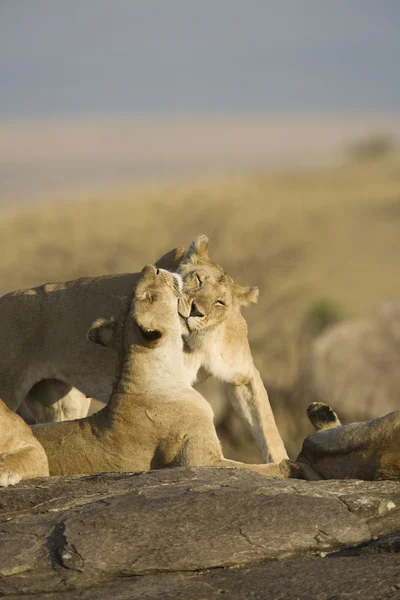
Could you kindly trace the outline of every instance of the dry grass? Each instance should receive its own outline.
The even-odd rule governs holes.
[[[254,358],[266,381],[275,388],[290,387],[297,372],[299,327],[307,310],[322,300],[330,302],[348,317],[365,315],[383,300],[400,295],[399,261],[400,253],[400,160],[393,156],[380,161],[351,162],[340,167],[283,173],[263,172],[225,180],[203,179],[187,183],[169,183],[116,192],[105,197],[39,206],[34,209],[4,210],[0,215],[1,254],[0,259],[1,293],[54,280],[67,280],[81,276],[138,270],[175,245],[187,244],[200,232],[210,236],[210,255],[242,284],[258,285],[261,293],[259,305],[246,311]]]

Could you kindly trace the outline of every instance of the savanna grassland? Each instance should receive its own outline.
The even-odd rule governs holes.
[[[279,404],[282,390],[284,395],[296,380],[302,348],[309,332],[320,319],[351,318],[368,314],[382,301],[400,295],[400,159],[396,154],[381,159],[350,161],[339,166],[304,170],[253,172],[246,175],[221,178],[201,178],[188,182],[170,182],[118,190],[94,197],[74,197],[69,201],[5,209],[0,214],[0,232],[2,243],[0,258],[0,293],[49,281],[66,280],[83,276],[139,270],[173,246],[188,244],[198,233],[206,233],[210,239],[210,256],[242,285],[257,285],[260,289],[259,303],[245,311],[254,359],[271,393],[279,424],[292,453],[299,441],[296,437],[296,423],[286,426],[285,403]],[[230,456],[243,456],[238,441],[229,448]],[[253,447],[244,454],[248,459],[258,459],[257,451]],[[208,385],[204,394],[211,399],[216,392],[214,386]],[[217,419],[221,418],[223,407],[217,407]]]

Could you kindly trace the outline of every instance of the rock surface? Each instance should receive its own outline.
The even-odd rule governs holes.
[[[31,480],[0,491],[0,596],[54,598],[172,599],[239,598],[395,598],[400,594],[400,482],[331,481],[317,482],[270,479],[249,471],[230,469],[193,468],[155,471],[144,474],[108,474]]]

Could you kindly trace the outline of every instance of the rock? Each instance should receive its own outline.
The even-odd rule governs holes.
[[[137,474],[108,474],[30,480],[0,491],[0,596],[56,598],[83,598],[212,598],[224,593],[230,598],[302,598],[327,598],[333,595],[365,588],[365,598],[394,593],[400,582],[399,538],[400,522],[400,482],[327,481],[311,482],[266,478],[254,472],[234,469],[193,468],[168,470]]]
[[[303,407],[314,401],[327,403],[336,411],[343,422],[350,422],[356,420],[369,420],[399,409],[400,373],[400,300],[393,300],[383,304],[376,313],[364,319],[346,322],[330,327],[313,341],[306,356],[297,385],[297,396]]]

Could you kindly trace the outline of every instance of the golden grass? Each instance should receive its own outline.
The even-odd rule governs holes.
[[[90,199],[43,205],[33,208],[5,209],[0,214],[0,230],[2,249],[0,257],[1,293],[50,281],[74,279],[81,276],[140,270],[142,266],[172,247],[189,243],[198,233],[206,233],[210,238],[210,256],[218,262],[241,284],[258,285],[261,291],[259,305],[246,311],[254,359],[265,380],[275,387],[290,386],[295,379],[298,362],[298,337],[303,315],[316,302],[324,298],[338,306],[345,316],[354,317],[368,314],[380,301],[400,295],[399,261],[400,257],[400,158],[395,156],[380,161],[352,162],[338,167],[286,172],[258,172],[245,176],[222,179],[204,178],[188,183],[168,183],[121,191]]]

